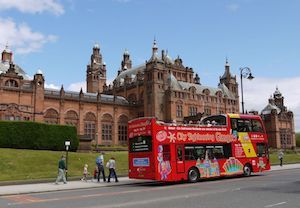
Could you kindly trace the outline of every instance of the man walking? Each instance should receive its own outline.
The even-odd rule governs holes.
[[[280,161],[280,166],[284,165],[283,164],[283,156],[284,154],[282,150],[280,150],[278,154],[278,158]]]
[[[106,167],[109,168],[109,169],[108,183],[110,182],[110,178],[114,176],[115,178],[115,182],[119,182],[118,181],[117,175],[115,170],[116,168],[116,164],[115,159],[114,157],[110,157],[112,158],[107,162]]]
[[[62,154],[60,161],[59,159],[58,168],[58,174],[55,184],[59,184],[57,183],[60,182],[62,179],[64,184],[66,184],[67,183],[65,175],[65,172],[67,172],[65,160],[65,156],[63,155]]]
[[[104,169],[104,158],[103,153],[99,153],[101,154],[96,158],[96,164],[98,168],[97,179],[98,182],[100,182],[100,174],[102,173],[104,183],[106,180]]]

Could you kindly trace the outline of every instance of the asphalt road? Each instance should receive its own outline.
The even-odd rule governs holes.
[[[35,194],[18,195],[4,196],[0,198],[0,208],[9,207],[20,208],[55,208],[94,208],[98,207],[111,208],[125,207],[136,208],[152,208],[156,207],[163,208],[190,208],[194,207],[201,208],[273,208],[300,208],[300,169],[292,169],[290,170],[275,171],[249,177],[228,178],[222,179],[208,180],[193,184],[189,183],[174,183],[170,184],[154,183],[133,183],[125,185],[77,190],[39,193]]]

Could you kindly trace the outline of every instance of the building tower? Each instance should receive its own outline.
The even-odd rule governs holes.
[[[144,116],[154,116],[165,121],[166,117],[166,109],[167,107],[165,101],[165,91],[166,85],[165,85],[167,78],[167,71],[164,66],[164,62],[158,54],[158,48],[155,40],[154,39],[152,50],[152,55],[150,59],[146,63],[145,75],[144,80]]]
[[[90,93],[99,93],[103,92],[103,86],[105,85],[106,81],[106,65],[103,61],[102,59],[102,55],[100,52],[100,48],[98,44],[95,44],[93,48],[93,52],[91,56],[91,60],[89,65],[87,65],[86,77],[87,87],[87,92]]]
[[[13,60],[12,59],[13,55],[12,52],[8,47],[8,45],[6,45],[6,46],[2,53],[2,63],[12,63]]]
[[[43,118],[44,102],[44,84],[45,82],[43,74],[41,70],[39,69],[34,76],[33,83],[33,89],[34,107],[34,115],[33,120],[37,122],[43,122]]]
[[[124,70],[131,69],[132,67],[132,62],[130,58],[130,55],[127,49],[125,49],[125,51],[123,55],[123,59],[121,63],[121,69]]]
[[[238,84],[236,80],[236,76],[232,76],[230,72],[230,66],[226,57],[225,71],[222,77],[220,77],[220,84],[225,84],[225,85],[229,90],[229,91],[233,93],[236,98],[238,98]]]
[[[283,111],[287,110],[286,109],[286,107],[284,105],[284,98],[281,93],[278,89],[278,87],[276,87],[276,89],[274,93],[273,94],[275,105]]]

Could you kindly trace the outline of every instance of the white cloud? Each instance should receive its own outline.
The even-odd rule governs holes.
[[[15,52],[20,54],[24,54],[33,52],[38,51],[43,47],[43,45],[49,42],[55,42],[58,38],[57,36],[53,35],[45,35],[39,32],[34,32],[29,26],[24,23],[20,24],[16,24],[12,19],[8,18],[9,19],[4,19],[0,18],[0,43],[3,44],[8,43],[9,46],[15,48]]]
[[[76,82],[78,83],[73,83],[68,86],[67,89],[68,90],[78,92],[80,92],[81,87],[84,93],[85,91],[86,93],[86,82]]]
[[[268,100],[275,91],[277,86],[284,98],[284,104],[289,110],[293,111],[295,120],[295,130],[300,132],[300,90],[299,92],[300,86],[300,77],[286,78],[277,78],[279,79],[271,78],[265,78],[257,77],[252,80],[243,79],[243,86],[245,110],[249,111],[250,110],[256,110],[260,113],[263,108],[268,104]],[[240,94],[240,103],[241,101],[241,92]]]
[[[240,7],[238,4],[234,3],[230,4],[225,7],[230,11],[233,12],[237,11]]]
[[[0,10],[3,10],[16,9],[24,13],[33,13],[31,14],[46,12],[44,11],[50,12],[56,15],[60,15],[64,13],[64,9],[62,4],[58,3],[57,0],[0,0]]]
[[[56,89],[54,90],[59,90],[61,87],[54,84],[49,84],[45,83],[45,88]]]

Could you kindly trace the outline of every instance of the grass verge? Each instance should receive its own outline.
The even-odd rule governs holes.
[[[62,154],[65,154],[65,152],[54,151],[34,150],[12,149],[4,148],[0,148],[0,181],[23,180],[31,180],[36,179],[51,178],[55,179],[57,175],[58,166],[58,162]],[[93,175],[93,171],[95,167],[95,160],[98,153],[86,153],[68,152],[68,176],[72,177],[75,176],[82,176],[83,168],[84,164],[88,164],[88,170],[91,176]],[[125,150],[120,152],[105,152],[104,157],[105,161],[108,161],[109,158],[113,156],[116,160],[117,170],[117,175],[127,175],[128,171],[128,154]]]

